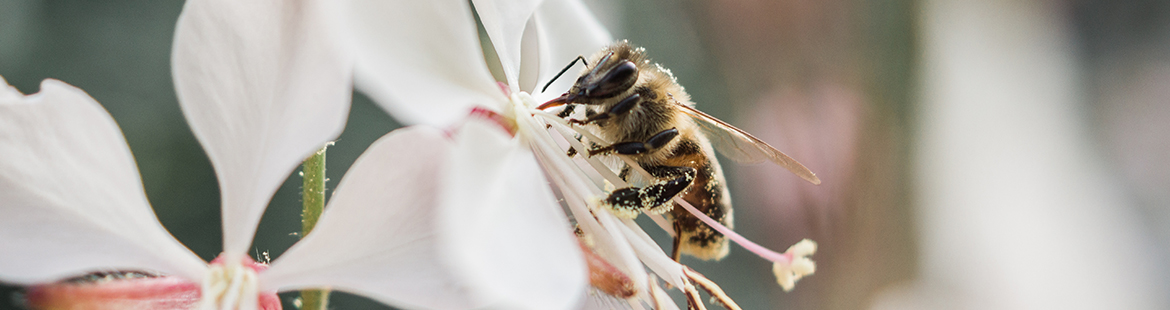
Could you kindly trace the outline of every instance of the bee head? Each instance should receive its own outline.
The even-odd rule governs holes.
[[[638,68],[633,62],[624,59],[610,63],[605,62],[610,58],[607,56],[593,71],[580,77],[570,93],[589,99],[604,99],[613,97],[624,92],[633,86],[636,82],[638,78]]]
[[[639,79],[639,64],[647,63],[643,55],[643,50],[632,46],[623,40],[616,43],[604,49],[593,57],[598,57],[595,64],[590,68],[588,60],[580,56],[563,69],[546,84],[544,90],[579,60],[587,66],[587,71],[580,75],[571,88],[559,97],[543,104],[538,108],[542,109],[570,103],[588,104],[600,104],[607,99],[621,95],[632,89]]]
[[[542,105],[541,109],[568,103],[596,104],[598,100],[611,98],[623,93],[633,87],[638,80],[639,70],[636,64],[630,60],[619,57],[615,59],[614,54],[610,52],[600,59],[593,69],[579,77],[570,90],[559,97]]]

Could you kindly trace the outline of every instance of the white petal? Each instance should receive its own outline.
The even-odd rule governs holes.
[[[587,283],[587,273],[582,254],[566,217],[556,200],[533,155],[527,148],[520,147],[519,141],[508,136],[495,124],[473,118],[465,124],[459,134],[446,171],[442,190],[440,226],[448,261],[459,271],[477,284],[478,292],[510,308],[525,309],[566,309],[574,307]]]
[[[534,14],[540,46],[540,87],[578,56],[588,57],[613,41],[611,35],[579,0],[546,0]],[[547,93],[533,96],[540,102],[551,99],[568,90],[576,80],[577,74],[583,67],[568,71],[548,88]]]
[[[316,1],[271,1],[193,0],[187,2],[177,24],[172,61],[176,89],[184,114],[215,168],[221,188],[225,252],[239,256],[246,253],[261,215],[271,196],[293,169],[304,159],[340,134],[347,116],[351,91],[350,78],[350,63],[329,39]]]
[[[41,93],[24,97],[4,83],[0,91],[0,187],[0,257],[0,281],[22,284],[40,283],[99,270],[144,270],[161,272],[198,280],[206,266],[201,260],[172,237],[159,223],[145,197],[138,172],[126,142],[116,124],[100,105],[81,90],[56,80],[44,80]]]
[[[315,229],[281,256],[260,276],[262,285],[269,289],[291,289],[329,286],[361,294],[395,306],[446,309],[470,308],[476,306],[470,298],[470,294],[443,265],[438,252],[435,222],[437,191],[440,165],[446,161],[451,142],[438,130],[417,126],[397,130],[375,142],[355,163],[345,175]]]
[[[518,76],[519,84],[517,85],[520,90],[531,94],[538,90],[540,67],[540,49],[537,28],[535,24],[535,19],[529,19],[527,25],[525,26],[520,48],[520,66]]]
[[[625,238],[643,263],[665,281],[677,287],[681,287],[685,281],[683,272],[682,265],[669,258],[657,244],[653,243],[651,239],[632,220],[626,219],[624,226],[615,222],[619,221],[612,213],[601,217],[608,218],[610,225],[617,228]]]
[[[476,106],[483,106],[499,111],[507,99],[499,89],[487,68],[474,21],[468,3],[462,0],[395,1],[360,0],[330,1],[334,12],[333,16],[341,33],[354,48],[357,57],[356,82],[360,90],[370,96],[397,119],[409,124],[427,124],[439,127],[446,127],[466,116],[469,110]]]
[[[8,84],[4,78],[0,75],[0,85],[4,85],[0,90],[0,100],[6,101],[12,101],[19,100],[23,95],[14,87]]]
[[[603,310],[632,309],[628,300],[612,296],[594,289],[590,289],[582,299],[582,303],[578,305],[577,310]]]
[[[543,0],[472,0],[486,32],[490,38],[498,55],[509,85],[514,92],[519,90],[518,85],[521,60],[521,41],[525,28],[533,13]]]

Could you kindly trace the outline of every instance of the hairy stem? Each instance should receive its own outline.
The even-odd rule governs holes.
[[[326,184],[325,167],[325,158],[327,145],[311,156],[302,163],[303,190],[302,195],[303,206],[301,239],[305,237],[312,231],[324,209],[325,203],[325,188]],[[325,310],[328,306],[329,290],[302,290],[300,309],[315,310]]]

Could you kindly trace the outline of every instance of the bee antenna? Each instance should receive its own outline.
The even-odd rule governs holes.
[[[542,88],[542,92],[546,91],[549,86],[561,76],[569,69],[579,60],[588,68],[588,62],[583,56],[579,55],[578,57],[571,62],[565,67],[557,74]]]

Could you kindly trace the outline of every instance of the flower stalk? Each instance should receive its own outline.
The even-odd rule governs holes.
[[[327,179],[325,173],[326,168],[325,155],[329,144],[327,144],[303,162],[301,175],[303,179],[302,192],[303,209],[302,214],[302,226],[301,239],[306,236],[312,231],[324,209],[325,203],[325,188]],[[326,289],[317,290],[302,290],[300,298],[300,309],[317,310],[327,310],[330,290]]]

